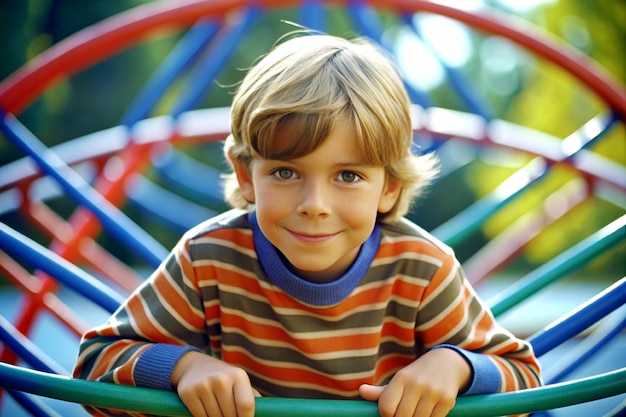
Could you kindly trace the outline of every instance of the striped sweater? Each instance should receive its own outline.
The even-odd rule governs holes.
[[[447,347],[454,349],[466,358],[473,370],[473,378],[466,394],[516,390],[540,385],[539,366],[530,345],[501,328],[467,282],[452,250],[409,221],[378,225],[363,246],[353,266],[337,281],[325,284],[313,284],[294,275],[284,266],[281,256],[262,234],[256,223],[255,214],[233,210],[206,222],[187,232],[164,262],[106,323],[87,332],[82,339],[74,376],[123,384],[169,389],[171,373],[179,358],[190,349],[200,350],[246,370],[254,387],[265,396],[304,398],[357,398],[360,384],[385,384],[400,369],[408,365],[429,349]]]

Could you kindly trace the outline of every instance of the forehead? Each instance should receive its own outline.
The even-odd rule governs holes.
[[[365,157],[359,148],[359,143],[355,129],[351,123],[346,121],[339,121],[333,127],[330,132],[319,145],[306,154],[294,156],[286,156],[279,158],[272,158],[276,160],[294,162],[294,163],[313,164],[319,167],[326,167],[330,166],[335,167],[341,166],[342,167],[359,166],[361,167],[374,165],[370,158]]]
[[[341,156],[343,160],[362,164],[374,162],[372,152],[368,152],[354,122],[348,117],[335,117],[321,121],[318,119],[313,122],[304,118],[292,118],[280,124],[269,140],[268,152],[260,153],[264,159],[287,160],[292,160],[300,158],[314,152],[321,147],[328,148],[334,156]]]

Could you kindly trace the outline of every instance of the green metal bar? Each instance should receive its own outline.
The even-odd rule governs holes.
[[[0,386],[52,398],[104,408],[122,409],[127,411],[168,416],[191,416],[174,392],[82,380],[35,371],[0,362]],[[460,397],[448,417],[488,417],[548,410],[600,399],[626,393],[626,367],[610,372],[572,381],[516,392]],[[258,398],[256,405],[256,417],[285,417],[326,416],[341,417],[345,416],[378,417],[377,404],[373,402],[341,400],[313,400],[278,398]]]
[[[432,230],[432,234],[453,248],[463,242],[482,227],[484,223],[503,207],[518,197],[531,190],[544,179],[550,168],[543,158],[537,157],[509,177],[494,190],[477,201],[449,220]]]
[[[508,287],[496,296],[487,301],[494,315],[499,316],[534,294],[548,285],[576,270],[624,239],[626,227],[626,215],[624,215],[567,250]]]

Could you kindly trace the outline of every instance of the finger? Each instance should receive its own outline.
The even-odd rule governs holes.
[[[193,417],[208,417],[208,413],[205,408],[205,406],[199,397],[195,397],[190,399],[183,399],[181,396],[181,400],[187,408]]]
[[[255,390],[251,389],[250,385],[246,384],[236,384],[233,388],[233,397],[235,402],[236,412],[238,417],[253,417],[255,409]]]
[[[397,412],[400,404],[404,396],[404,391],[403,387],[397,385],[393,389],[391,385],[383,386],[383,391],[380,395],[378,401],[378,409],[381,416],[384,417],[398,416]]]
[[[430,410],[426,407],[422,410],[419,409],[419,405],[422,401],[424,397],[420,397],[418,393],[411,393],[407,392],[398,400],[395,412],[394,417],[431,417]]]
[[[413,407],[409,414],[402,414],[402,416],[423,417],[435,417],[433,413],[436,403],[430,396],[422,396],[418,401],[417,405],[413,404]],[[443,415],[439,417],[445,417],[445,414],[443,414]]]
[[[208,393],[201,398],[204,408],[207,417],[224,417],[218,399],[214,393]]]
[[[237,408],[233,390],[228,391],[214,391],[214,397],[218,405],[219,411],[221,413],[216,415],[223,417],[237,417]],[[213,415],[210,411],[208,416],[213,417]]]
[[[448,401],[444,400],[443,401],[439,401],[435,404],[433,409],[431,413],[431,417],[446,417],[453,408],[455,404],[455,400]],[[416,417],[420,415],[416,413]]]
[[[376,386],[368,384],[362,384],[359,388],[359,392],[362,398],[368,401],[377,401],[384,390],[386,386]]]

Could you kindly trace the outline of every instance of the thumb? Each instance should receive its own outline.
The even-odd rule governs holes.
[[[362,384],[359,388],[359,392],[363,399],[370,401],[377,401],[382,393],[386,389],[386,385],[381,386],[377,386],[368,384]]]

